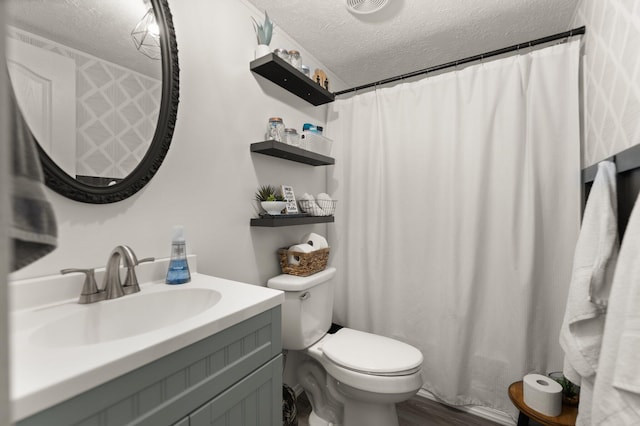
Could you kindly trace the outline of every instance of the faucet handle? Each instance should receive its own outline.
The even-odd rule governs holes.
[[[140,289],[136,274],[135,273],[134,267],[142,263],[148,262],[152,262],[156,259],[153,257],[146,258],[140,259],[135,258],[135,265],[128,266],[127,273],[123,287],[124,294],[130,294],[135,293],[140,291]]]
[[[85,273],[85,278],[81,294],[77,303],[84,304],[93,303],[105,299],[106,295],[104,290],[99,290],[95,279],[95,273],[94,269],[89,269],[67,268],[60,271],[61,274],[78,273]]]

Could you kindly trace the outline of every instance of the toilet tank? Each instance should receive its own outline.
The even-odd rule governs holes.
[[[300,350],[309,347],[325,335],[331,325],[333,306],[333,278],[336,272],[335,268],[329,267],[322,271],[307,277],[300,277],[292,275],[284,274],[271,278],[267,283],[268,287],[285,291],[285,300],[282,306],[282,327],[283,349]]]

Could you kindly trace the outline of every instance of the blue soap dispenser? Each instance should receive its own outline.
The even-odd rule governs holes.
[[[186,253],[186,244],[184,234],[184,230],[182,226],[179,225],[174,227],[171,249],[171,256],[167,273],[166,280],[166,284],[181,284],[189,282],[191,278]]]

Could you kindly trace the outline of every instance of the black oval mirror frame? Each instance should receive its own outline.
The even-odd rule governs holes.
[[[179,98],[179,73],[177,44],[171,15],[167,0],[150,0],[162,35],[160,41],[162,57],[162,91],[160,108],[157,125],[150,147],[140,163],[125,179],[111,186],[100,187],[90,185],[77,181],[62,170],[46,153],[38,143],[38,149],[44,174],[46,185],[56,192],[68,198],[85,203],[100,204],[118,202],[131,196],[144,187],[156,173],[164,159],[170,146],[176,121]]]

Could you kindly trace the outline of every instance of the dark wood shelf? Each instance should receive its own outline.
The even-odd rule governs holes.
[[[290,226],[323,223],[331,223],[335,221],[334,216],[317,216],[295,217],[286,217],[286,215],[281,215],[279,216],[273,216],[257,218],[252,218],[250,224],[252,226],[267,227],[275,227]]]
[[[250,151],[266,155],[280,158],[301,163],[315,166],[334,165],[336,159],[281,142],[271,140],[250,144]]]
[[[290,92],[316,106],[335,101],[335,95],[324,88],[299,71],[282,58],[273,53],[270,53],[262,57],[254,60],[250,63],[251,71],[262,76]]]

